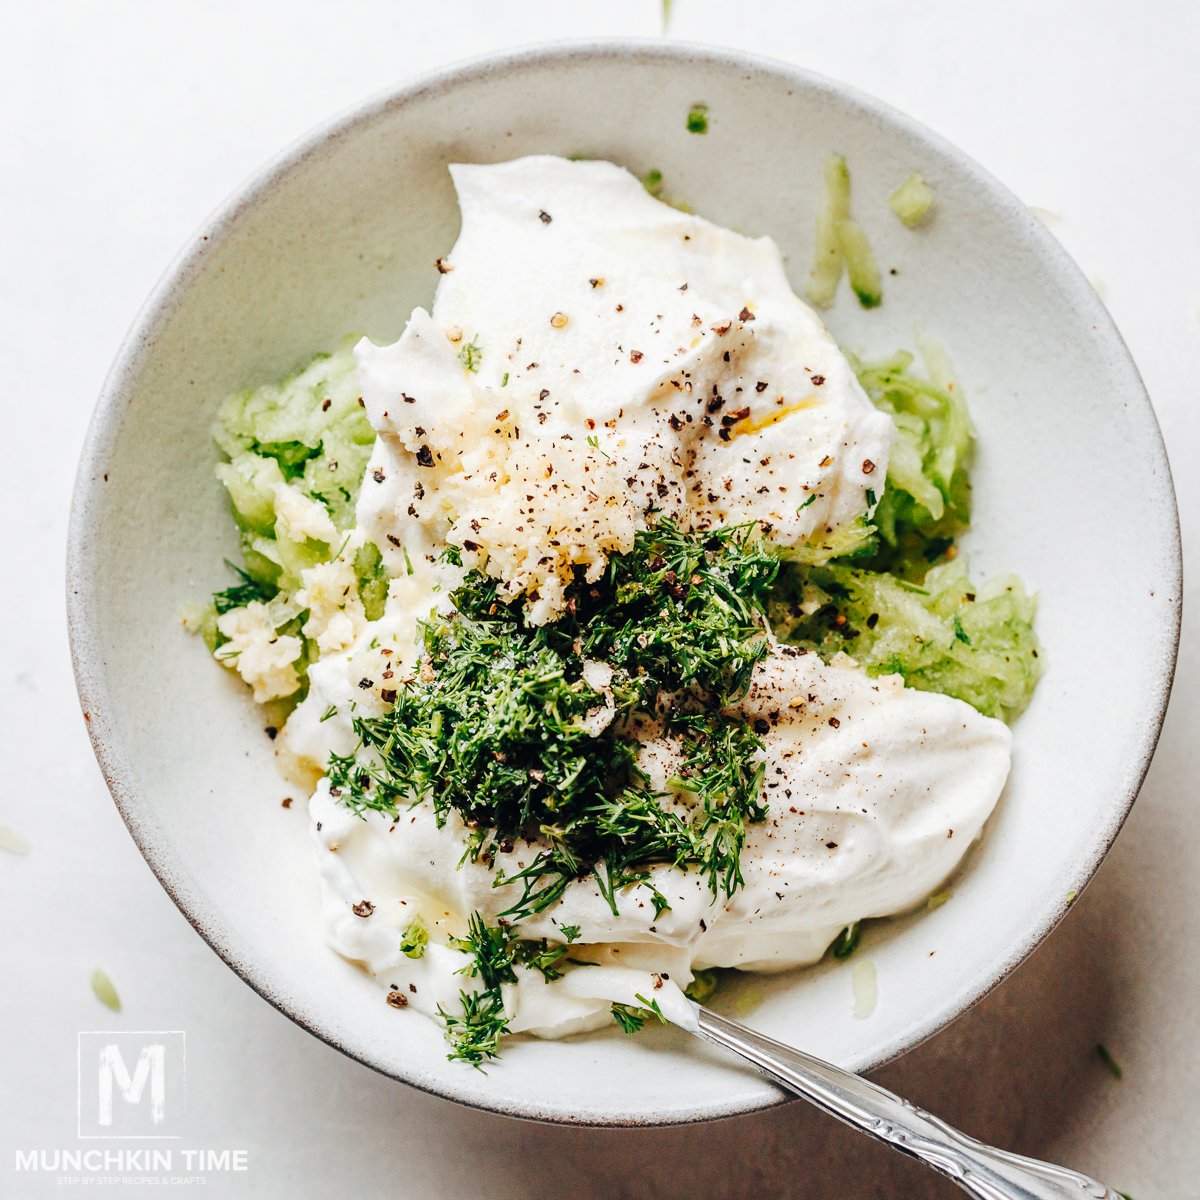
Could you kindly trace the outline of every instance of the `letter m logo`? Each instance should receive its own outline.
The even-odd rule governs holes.
[[[98,1086],[98,1119],[101,1127],[112,1127],[114,1091],[118,1089],[125,1102],[136,1105],[141,1101],[149,1080],[149,1114],[153,1126],[162,1126],[165,1115],[165,1047],[161,1042],[143,1045],[133,1075],[128,1071],[118,1043],[109,1043],[101,1048],[99,1053]]]
[[[79,1083],[79,1136],[87,1138],[172,1138],[180,1136],[185,1066],[185,1034],[181,1031],[91,1031],[79,1033],[78,1059]]]

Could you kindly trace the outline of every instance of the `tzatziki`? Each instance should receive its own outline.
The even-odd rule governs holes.
[[[970,427],[953,384],[852,365],[814,312],[792,292],[778,248],[656,201],[629,172],[609,163],[537,156],[499,164],[451,166],[463,220],[457,243],[441,259],[433,306],[414,310],[400,339],[313,364],[300,385],[234,397],[222,420],[223,471],[247,551],[241,584],[217,595],[206,631],[217,654],[265,700],[291,709],[275,745],[286,773],[313,786],[309,808],[327,942],[380,981],[387,1004],[425,1012],[445,1025],[453,1056],[478,1065],[511,1033],[558,1037],[616,1023],[630,1032],[651,1016],[691,1019],[683,991],[716,968],[772,972],[816,962],[844,930],[919,906],[952,874],[997,803],[1009,770],[1012,737],[999,717],[1019,710],[1036,676],[1031,603],[1014,581],[976,589],[955,557],[954,534],[965,525]],[[358,479],[335,496],[322,471]]]

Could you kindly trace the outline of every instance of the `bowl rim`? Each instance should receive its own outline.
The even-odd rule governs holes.
[[[308,130],[246,178],[205,219],[166,268],[138,312],[106,376],[88,426],[75,479],[67,539],[66,600],[71,659],[84,720],[102,775],[127,829],[156,878],[194,930],[239,977],[270,1004],[314,1036],[379,1073],[429,1093],[488,1112],[558,1124],[599,1127],[685,1124],[767,1109],[789,1101],[782,1093],[740,1102],[685,1105],[668,1113],[584,1113],[536,1103],[490,1104],[478,1090],[411,1078],[340,1043],[335,1035],[291,1009],[234,951],[218,916],[185,894],[191,875],[173,862],[169,845],[157,843],[136,773],[127,763],[108,726],[108,689],[95,616],[87,600],[89,580],[99,569],[88,544],[101,502],[101,471],[128,388],[203,262],[210,246],[233,230],[242,214],[265,197],[273,187],[331,141],[366,127],[397,109],[461,84],[541,65],[616,60],[650,69],[656,64],[685,62],[771,74],[901,129],[940,153],[1008,208],[1027,208],[1012,191],[963,151],[921,123],[858,88],[784,61],[710,44],[640,38],[568,39],[528,45],[455,62],[373,95]],[[1091,880],[1117,836],[1142,786],[1160,735],[1174,678],[1182,615],[1182,550],[1177,506],[1165,443],[1142,378],[1112,317],[1076,263],[1053,235],[1035,218],[1028,231],[1034,250],[1054,271],[1096,333],[1128,367],[1132,384],[1126,399],[1141,424],[1159,470],[1154,496],[1168,550],[1158,582],[1175,617],[1159,626],[1157,648],[1164,670],[1135,730],[1135,760],[1123,786],[1116,784],[1106,821],[1099,825],[1071,883],[1079,893]],[[864,1070],[876,1069],[933,1036],[972,1007],[1025,961],[1065,916],[1069,905],[1048,910],[991,970],[931,1010],[927,1019],[897,1035]]]

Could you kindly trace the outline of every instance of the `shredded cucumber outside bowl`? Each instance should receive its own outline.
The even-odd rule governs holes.
[[[523,1039],[487,1079],[452,1065],[422,1022],[396,1022],[371,981],[347,968],[325,969],[327,952],[298,917],[307,895],[294,876],[308,844],[303,822],[257,802],[279,788],[268,747],[234,681],[189,665],[195,656],[174,623],[180,598],[242,581],[220,577],[219,559],[238,561],[237,538],[224,537],[210,469],[197,453],[212,415],[206,404],[246,381],[276,378],[314,346],[332,347],[345,328],[394,337],[394,294],[381,298],[380,280],[394,276],[407,303],[421,302],[436,281],[428,245],[448,243],[455,227],[444,184],[447,145],[466,158],[579,149],[661,170],[680,191],[754,232],[774,232],[802,270],[810,261],[813,206],[793,189],[796,156],[818,165],[834,145],[857,167],[855,216],[888,266],[905,231],[881,201],[916,165],[937,183],[937,216],[920,235],[922,266],[888,287],[961,353],[969,379],[996,379],[994,364],[1005,362],[1005,394],[978,405],[986,451],[977,473],[981,536],[971,544],[991,569],[1019,563],[1043,590],[1040,623],[1053,648],[1054,687],[1041,687],[1020,733],[1020,771],[951,903],[917,922],[892,922],[869,946],[881,980],[880,1003],[870,1020],[846,1019],[844,966],[739,985],[729,1000],[740,1013],[753,990],[756,1026],[861,1071],[875,1068],[945,1026],[1029,955],[1095,871],[1137,794],[1164,714],[1178,632],[1179,545],[1169,471],[1146,392],[1111,320],[1078,270],[1017,197],[950,144],[869,96],[787,65],[694,46],[631,43],[538,48],[439,71],[323,127],[255,176],[201,230],[152,296],[109,374],[85,448],[72,517],[68,582],[73,655],[87,725],[115,801],[152,870],[216,953],[269,1002],[337,1049],[407,1084],[492,1111],[559,1122],[612,1125],[678,1123],[753,1111],[779,1102],[768,1085],[688,1055],[667,1032],[653,1035],[657,1070],[618,1036],[553,1044]],[[1075,481],[1060,477],[1065,438],[1101,469],[1129,479],[1128,498],[1102,530],[1076,529],[1070,567],[1048,531],[1078,501]],[[1071,696],[1095,697],[1106,682],[1092,648],[1106,640],[1109,619],[1093,613],[1098,589],[1128,618],[1124,686],[1103,709],[1081,713]],[[690,136],[679,116],[701,97],[715,116],[706,137]],[[1127,570],[1113,580],[1096,572],[1115,540],[1127,548]],[[850,346],[861,345],[854,303],[835,320]],[[395,206],[395,155],[407,162],[404,205]],[[744,202],[751,173],[764,184],[757,209]],[[1013,488],[1023,489],[1020,520],[1008,511]],[[939,941],[936,959],[923,954],[931,931]],[[1004,359],[1015,335],[1023,354]]]

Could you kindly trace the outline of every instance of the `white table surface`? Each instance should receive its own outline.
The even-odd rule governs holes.
[[[799,1105],[712,1125],[664,1130],[596,1131],[540,1127],[465,1110],[380,1077],[312,1039],[252,993],[195,935],[146,868],[109,800],[88,746],[72,686],[64,626],[63,551],[73,470],[94,397],[124,331],[161,270],[205,214],[264,159],[326,116],[434,66],[499,48],[561,37],[660,35],[659,0],[500,2],[81,0],[5,6],[0,101],[0,293],[6,438],[0,638],[0,738],[6,770],[0,817],[33,843],[27,858],[0,854],[0,1197],[70,1194],[73,1188],[14,1172],[14,1149],[75,1146],[75,1041],[80,1028],[186,1029],[188,1038],[188,1142],[248,1150],[249,1171],[208,1176],[207,1195],[269,1197],[526,1198],[566,1187],[572,1197],[947,1197],[960,1194],[946,1182]],[[1034,205],[1060,215],[1055,232],[1100,287],[1146,378],[1173,459],[1187,551],[1200,551],[1200,398],[1200,165],[1195,132],[1200,113],[1200,6],[1167,0],[1017,0],[986,6],[961,0],[743,3],[676,0],[669,37],[728,44],[794,61],[865,88],[947,135]],[[880,1080],[984,1139],[1085,1168],[1140,1200],[1200,1197],[1200,814],[1195,753],[1200,694],[1200,632],[1193,612],[1186,620],[1175,695],[1157,757],[1135,811],[1097,879],[1034,959],[949,1030],[879,1073]],[[1078,509],[1063,516],[1063,553],[1071,553],[1071,521],[1099,520],[1121,497],[1121,480],[1081,479]],[[98,1006],[87,981],[97,964],[109,971],[125,1002],[116,1019]],[[1096,1042],[1108,1045],[1125,1070],[1119,1082],[1097,1060]]]

